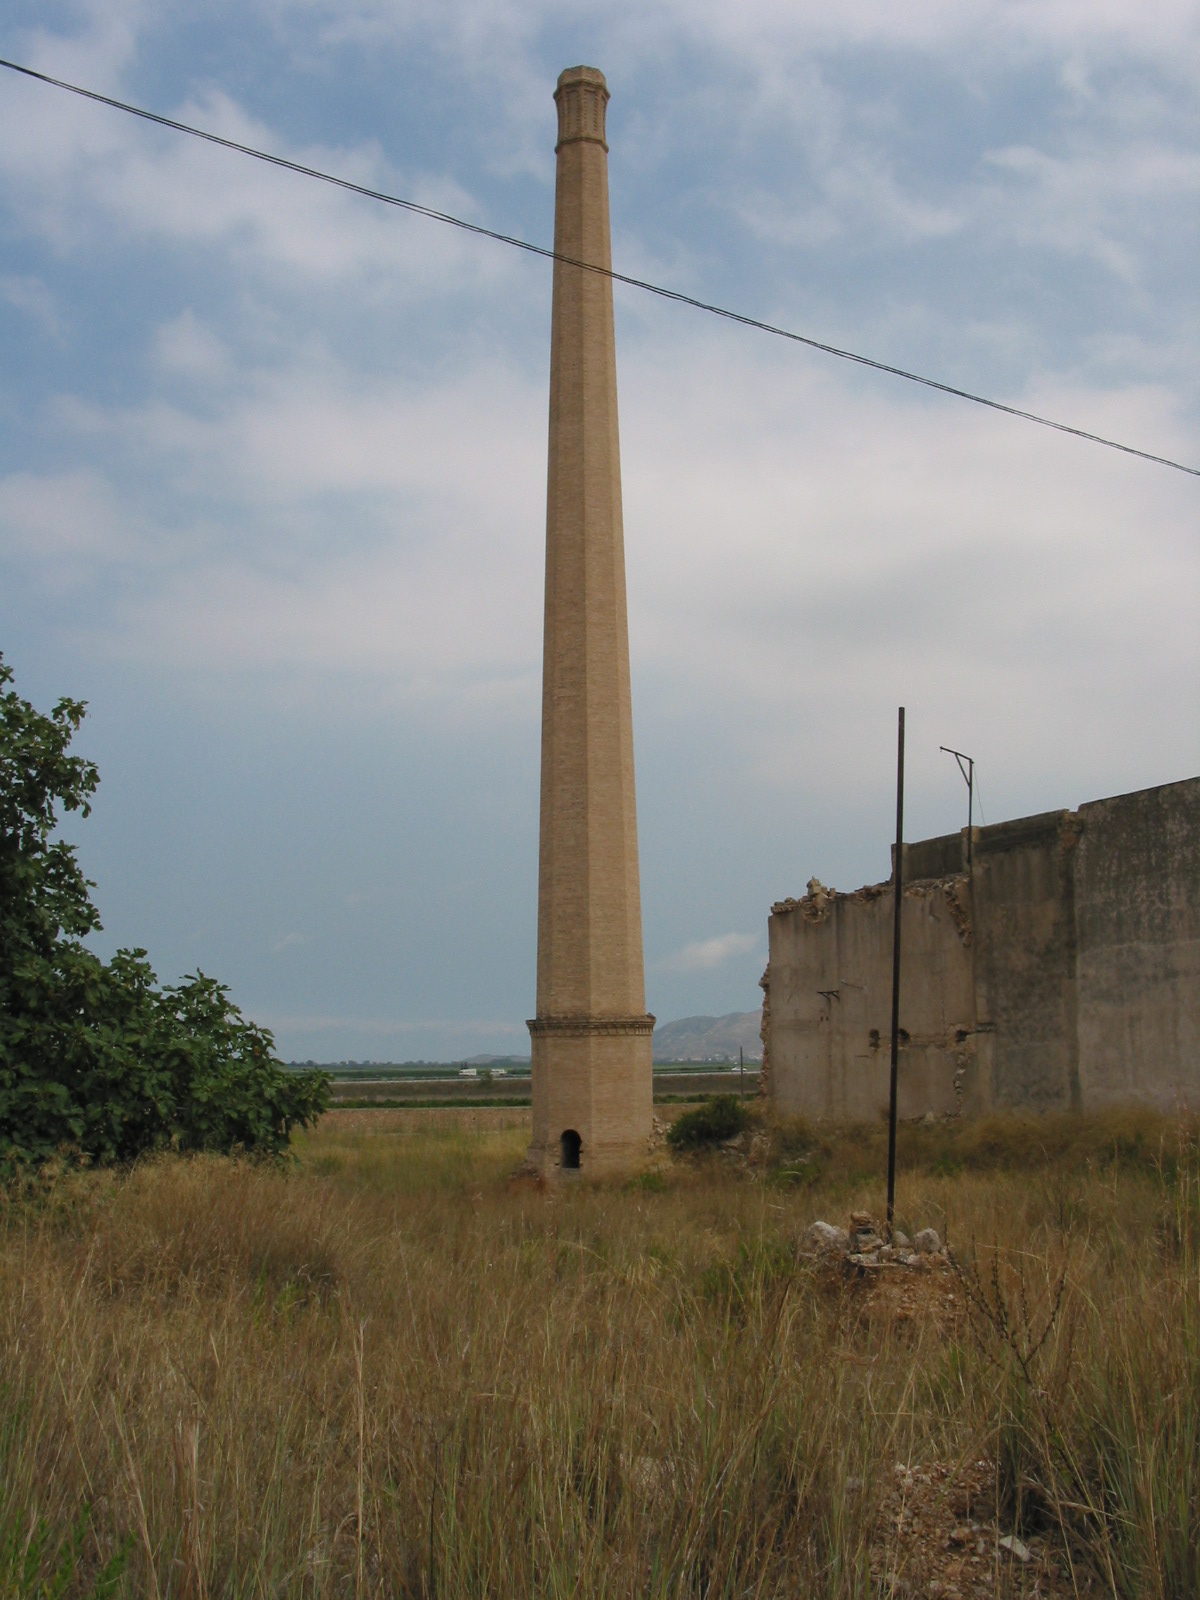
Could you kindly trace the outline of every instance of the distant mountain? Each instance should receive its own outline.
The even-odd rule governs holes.
[[[761,1061],[762,1047],[759,1035],[761,1013],[754,1011],[746,1013],[731,1013],[719,1017],[693,1016],[657,1026],[653,1036],[653,1057],[656,1062],[677,1061],[738,1060],[739,1046],[743,1049],[746,1061]]]
[[[761,1062],[760,1012],[754,1011],[720,1016],[693,1016],[656,1026],[653,1037],[653,1059],[656,1063],[700,1061],[738,1061],[739,1046],[744,1049],[746,1063]],[[530,1056],[503,1056],[481,1053],[468,1058],[458,1057],[451,1061],[407,1061],[403,1062],[347,1061],[320,1063],[310,1061],[285,1063],[292,1068],[319,1066],[335,1074],[365,1076],[375,1071],[385,1074],[412,1071],[425,1067],[473,1066],[529,1071]]]

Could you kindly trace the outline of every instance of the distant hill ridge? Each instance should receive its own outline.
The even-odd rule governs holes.
[[[656,1062],[678,1061],[737,1060],[740,1046],[747,1061],[761,1061],[762,1049],[760,1034],[761,1014],[757,1011],[743,1013],[730,1013],[719,1017],[705,1016],[688,1017],[656,1027],[653,1037],[653,1057]]]
[[[760,1012],[754,1011],[718,1016],[692,1016],[656,1026],[653,1038],[653,1058],[656,1063],[700,1061],[737,1061],[740,1046],[748,1063],[761,1061]],[[294,1068],[320,1066],[337,1073],[362,1073],[371,1069],[395,1071],[468,1065],[529,1071],[529,1056],[479,1054],[444,1062],[417,1060],[398,1062],[346,1060],[326,1063],[291,1061],[284,1064]]]

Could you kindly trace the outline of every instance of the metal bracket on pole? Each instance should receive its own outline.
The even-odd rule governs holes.
[[[973,781],[974,759],[950,747],[940,746],[940,750],[953,756],[968,787],[967,865],[970,870],[973,857],[973,799],[974,785]]]

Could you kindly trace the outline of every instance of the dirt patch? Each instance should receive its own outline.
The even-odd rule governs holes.
[[[1019,1537],[1002,1529],[996,1515],[996,1467],[993,1461],[983,1458],[963,1462],[895,1463],[878,1507],[871,1548],[871,1575],[881,1595],[928,1597],[932,1600],[980,1600],[984,1597],[1044,1597],[1048,1600],[1061,1600],[1094,1592],[1085,1574],[1072,1574],[1065,1553],[1045,1539],[1032,1536]]]
[[[870,1540],[871,1591],[885,1597],[919,1596],[934,1600],[972,1600],[1000,1596],[1060,1600],[1093,1593],[1085,1574],[1073,1573],[1062,1545],[1044,1537],[1016,1536],[998,1517],[998,1473],[994,1459],[974,1457],[959,1461],[895,1462],[878,1498]],[[818,1279],[827,1294],[840,1298],[844,1328],[843,1359],[871,1364],[883,1333],[918,1343],[929,1334],[937,1338],[957,1338],[967,1325],[968,1307],[959,1278],[943,1253],[922,1257],[911,1264],[855,1260],[831,1251],[818,1264]]]
[[[911,1268],[884,1264],[870,1269],[848,1264],[842,1265],[841,1274],[856,1290],[855,1302],[858,1319],[869,1328],[910,1329],[915,1334],[930,1326],[942,1337],[957,1335],[965,1323],[967,1306],[956,1276],[948,1266],[939,1262],[926,1267]]]

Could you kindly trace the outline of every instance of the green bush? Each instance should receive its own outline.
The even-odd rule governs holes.
[[[54,837],[60,811],[87,814],[100,777],[94,763],[67,753],[86,709],[82,703],[63,698],[46,717],[11,690],[12,671],[0,655],[0,1174],[11,1174],[64,1153],[99,1164],[122,1162],[156,1149],[278,1153],[286,1148],[292,1126],[311,1124],[328,1103],[328,1078],[319,1072],[291,1074],[275,1059],[272,1035],[243,1018],[223,985],[199,973],[161,990],[142,949],[121,950],[106,964],[81,941],[102,925],[71,845]]]
[[[694,1150],[714,1145],[735,1136],[746,1128],[750,1119],[744,1103],[734,1095],[721,1095],[712,1098],[677,1119],[667,1133],[667,1141],[673,1150],[680,1151]]]

